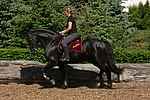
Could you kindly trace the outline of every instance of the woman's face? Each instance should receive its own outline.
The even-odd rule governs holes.
[[[64,11],[64,15],[67,17],[69,17],[70,13],[66,11]]]

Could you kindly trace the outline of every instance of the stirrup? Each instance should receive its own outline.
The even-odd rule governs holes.
[[[68,57],[63,57],[59,60],[64,61],[70,61],[70,58]]]
[[[64,58],[63,61],[70,61],[70,60],[69,56],[68,58]]]

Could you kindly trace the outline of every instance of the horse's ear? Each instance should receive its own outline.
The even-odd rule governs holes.
[[[27,33],[26,36],[26,41],[29,42],[29,33]]]

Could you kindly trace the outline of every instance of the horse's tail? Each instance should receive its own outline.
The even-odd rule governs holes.
[[[117,66],[115,64],[115,57],[113,51],[113,49],[111,45],[108,41],[104,41],[105,46],[106,46],[107,60],[107,65],[111,71],[118,75],[118,82],[120,82],[120,77],[119,79],[120,74],[124,71],[123,70],[122,68],[117,68]]]

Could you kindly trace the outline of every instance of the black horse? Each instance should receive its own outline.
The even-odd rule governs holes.
[[[38,53],[39,42],[43,48],[44,48],[45,53],[45,56],[48,62],[44,68],[43,69],[43,75],[48,81],[52,81],[54,82],[51,78],[47,77],[45,73],[46,73],[47,70],[53,68],[54,66],[58,66],[61,72],[63,80],[62,88],[67,88],[68,85],[67,80],[66,74],[65,65],[69,63],[77,63],[85,61],[89,61],[100,69],[100,73],[98,75],[96,79],[96,83],[100,83],[101,85],[98,87],[105,88],[112,88],[111,76],[111,72],[113,72],[117,74],[118,75],[118,79],[119,81],[119,76],[122,72],[123,71],[121,68],[117,68],[114,62],[114,56],[111,44],[108,42],[103,40],[95,39],[88,39],[84,40],[82,44],[83,48],[83,52],[82,53],[75,51],[70,51],[69,53],[70,57],[70,61],[68,62],[62,62],[60,59],[62,54],[58,51],[60,39],[61,41],[63,37],[63,36],[59,34],[54,32],[47,29],[37,29],[33,30],[28,33],[27,40],[29,43],[29,47],[32,53],[34,54]],[[102,75],[105,71],[107,78],[107,85],[105,85],[103,79]]]

